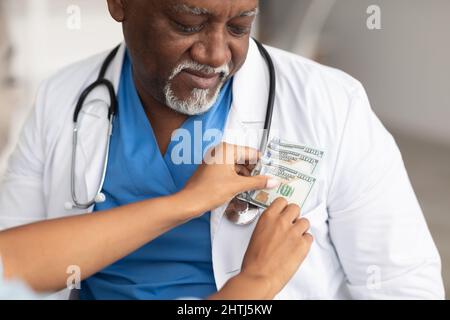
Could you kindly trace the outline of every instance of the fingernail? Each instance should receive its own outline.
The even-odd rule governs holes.
[[[278,179],[273,178],[269,178],[267,181],[266,188],[269,189],[273,189],[279,186],[280,182]]]

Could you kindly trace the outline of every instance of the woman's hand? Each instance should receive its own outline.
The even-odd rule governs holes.
[[[245,191],[276,187],[279,182],[266,176],[256,176],[252,177],[249,175],[260,157],[259,152],[255,149],[223,143],[208,151],[202,164],[188,182],[182,191],[180,192],[187,203],[186,205],[190,205],[196,208],[195,212],[201,214],[217,207],[232,199],[236,195]]]
[[[300,210],[297,205],[288,205],[286,200],[278,197],[263,214],[258,222],[245,255],[240,274],[231,279],[218,293],[210,297],[210,299],[249,299],[253,300],[266,299],[273,299],[285,286],[299,268],[310,249],[313,239],[307,231],[310,223],[304,218],[299,218]]]
[[[305,258],[311,246],[313,239],[312,235],[307,232],[310,226],[309,221],[304,218],[300,218],[300,208],[294,204],[288,204],[284,198],[278,198],[272,204],[263,214],[258,222],[245,255],[241,271],[244,274],[262,279],[266,279],[270,284],[272,293],[274,295],[281,291],[298,269]]]

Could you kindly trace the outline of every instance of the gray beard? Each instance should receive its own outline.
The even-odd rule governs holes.
[[[179,113],[190,116],[202,114],[210,110],[217,100],[221,89],[224,83],[222,82],[219,84],[214,94],[211,98],[208,98],[212,89],[200,89],[196,88],[192,90],[189,98],[185,100],[180,100],[174,93],[171,85],[171,81],[169,81],[164,88],[164,93],[166,101],[166,105],[173,110]]]

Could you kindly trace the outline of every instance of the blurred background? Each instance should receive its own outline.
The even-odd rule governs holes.
[[[374,110],[395,137],[400,147],[413,184],[442,258],[443,274],[447,290],[450,289],[450,38],[450,1],[446,0],[261,0],[260,14],[254,29],[254,36],[266,43],[307,57],[345,71],[361,81],[366,88]],[[109,17],[105,0],[0,0],[0,177],[31,105],[40,82],[65,65],[93,54],[111,48],[122,40],[121,27]]]

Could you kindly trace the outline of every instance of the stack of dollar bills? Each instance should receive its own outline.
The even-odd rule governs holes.
[[[277,138],[272,138],[268,144],[260,160],[253,171],[251,175],[266,175],[279,179],[280,183],[277,188],[270,190],[256,190],[240,194],[237,198],[261,208],[267,208],[276,198],[283,197],[290,203],[294,203],[302,207],[309,195],[316,181],[315,175],[317,174],[320,163],[324,156],[324,151],[304,145],[287,142]]]

